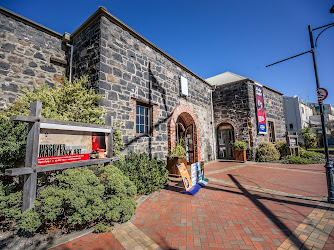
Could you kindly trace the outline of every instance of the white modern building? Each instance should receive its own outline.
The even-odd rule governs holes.
[[[291,97],[283,96],[284,113],[286,124],[286,131],[287,131],[291,134],[297,133],[299,134],[303,128],[310,126],[310,117],[313,116],[313,110],[310,106],[297,96]]]

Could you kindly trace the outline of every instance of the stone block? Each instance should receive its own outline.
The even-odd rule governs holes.
[[[112,91],[110,91],[108,95],[108,99],[114,101],[118,101],[118,94],[116,92]]]
[[[50,72],[56,72],[56,70],[53,66],[49,65],[41,65],[40,68],[45,71]]]
[[[122,77],[122,71],[116,67],[114,67],[113,70],[113,75],[115,75],[117,77]]]
[[[36,68],[37,66],[37,64],[33,61],[31,61],[31,63],[30,61],[28,65],[33,68]]]
[[[43,55],[39,52],[37,52],[34,54],[34,58],[41,59],[39,60],[44,60],[45,62],[45,59]]]
[[[16,47],[17,46],[11,43],[4,43],[1,47],[2,49],[9,52],[13,52],[15,49]]]
[[[33,70],[29,69],[25,69],[25,71],[24,69],[22,73],[26,75],[35,76],[35,74]]]
[[[11,83],[2,83],[2,90],[5,91],[9,91],[17,93],[19,89],[18,85]]]
[[[1,61],[0,62],[0,69],[3,70],[8,70],[10,67],[9,63],[8,63]]]
[[[128,61],[127,64],[127,71],[134,74],[135,72],[135,65],[132,63]]]

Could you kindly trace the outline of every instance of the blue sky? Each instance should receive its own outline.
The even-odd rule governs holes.
[[[307,54],[283,63],[268,68],[264,66],[286,58],[301,53],[310,49],[309,37],[307,26],[318,27],[334,22],[334,14],[330,14],[329,10],[334,4],[333,0],[214,0],[199,1],[195,0],[135,0],[84,0],[78,1],[48,0],[2,0],[0,5],[60,33],[67,32],[71,33],[77,28],[100,6],[105,6],[108,11],[204,79],[226,71],[230,71],[243,76],[248,77],[273,88],[289,96],[297,95],[305,100],[312,102],[317,102],[315,80],[311,54]],[[329,96],[324,102],[334,104],[334,28],[330,28],[319,37],[316,51],[319,71],[320,85],[329,91]]]

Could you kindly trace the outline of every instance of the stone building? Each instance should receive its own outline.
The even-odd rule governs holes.
[[[215,87],[213,94],[214,125],[217,136],[217,154],[218,158],[233,159],[233,141],[238,140],[247,142],[248,146],[247,158],[254,160],[256,155],[256,149],[262,141],[268,141],[273,142],[285,140],[285,124],[282,93],[281,93],[262,84],[263,94],[263,104],[265,113],[266,133],[259,133],[254,88],[254,84],[260,84],[251,79],[230,72],[226,72],[207,79],[205,80]]]
[[[186,137],[189,163],[202,160],[212,160],[214,156],[211,142],[213,138],[211,107],[211,99],[212,87],[204,80],[109,13],[101,6],[95,13],[70,35],[62,35],[5,9],[1,8],[0,12],[1,32],[0,71],[1,89],[0,105],[2,109],[14,101],[21,87],[32,88],[33,85],[39,85],[43,81],[51,85],[59,80],[63,73],[68,74],[70,67],[70,48],[67,44],[73,45],[73,76],[88,75],[91,87],[104,96],[100,105],[113,116],[116,123],[120,123],[124,141],[127,150],[136,151],[146,151],[154,157],[165,158],[175,145],[175,141],[181,137]],[[181,77],[183,79],[185,91],[181,92]]]
[[[251,155],[254,155],[254,149],[262,140],[268,140],[268,136],[257,135],[252,80],[248,79],[223,85],[204,80],[112,15],[102,6],[72,34],[60,34],[32,21],[0,7],[0,36],[1,40],[0,57],[0,109],[4,109],[20,95],[20,88],[25,87],[32,89],[33,85],[40,85],[43,81],[52,86],[61,80],[62,74],[75,76],[88,75],[90,87],[104,96],[100,104],[107,112],[113,116],[116,123],[120,123],[126,150],[147,152],[154,157],[165,159],[179,138],[185,138],[188,152],[188,163],[203,160],[211,160],[221,156],[216,149],[216,129],[219,124],[230,124],[236,133],[234,137],[249,142]],[[282,140],[281,129],[285,127],[283,113],[270,111],[274,109],[283,110],[280,93],[266,87],[264,91],[268,122],[273,122],[275,131],[274,140]]]

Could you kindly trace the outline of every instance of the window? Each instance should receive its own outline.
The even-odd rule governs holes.
[[[293,124],[289,124],[290,130],[293,130]]]
[[[149,134],[150,132],[150,116],[151,118],[150,111],[151,109],[149,105],[141,104],[142,103],[137,103],[136,108],[136,133],[141,134]]]
[[[276,141],[274,127],[274,123],[269,121],[268,121],[268,130],[269,142],[274,142]]]

